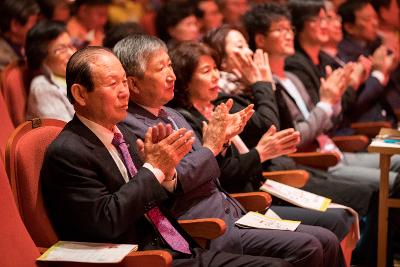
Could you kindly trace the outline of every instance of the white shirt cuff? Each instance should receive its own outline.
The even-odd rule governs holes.
[[[329,116],[327,117],[331,117],[333,113],[333,109],[332,105],[324,102],[318,102],[316,106],[320,108],[325,111],[325,113]]]
[[[152,164],[145,162],[147,163],[144,163],[143,167],[144,167],[151,171],[155,176],[157,180],[161,183],[163,182],[165,178],[165,174],[159,169],[154,167],[153,166]]]
[[[385,82],[385,76],[381,71],[377,70],[373,70],[371,74],[371,76],[376,78],[380,83],[382,86]]]

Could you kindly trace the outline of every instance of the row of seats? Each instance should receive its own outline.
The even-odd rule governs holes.
[[[7,257],[7,261],[0,264],[2,266],[35,266],[35,258],[39,257],[39,252],[57,242],[58,238],[47,215],[40,190],[40,170],[46,148],[59,133],[65,124],[61,121],[52,119],[37,119],[21,124],[13,133],[8,141],[6,151],[6,165],[9,182],[4,170],[2,161],[0,172],[1,176],[0,187],[2,199],[2,211],[6,220],[0,221],[0,234],[7,233],[11,237],[1,239],[0,248],[21,250],[9,255],[18,255],[23,251],[27,251],[27,255],[23,257]],[[210,219],[184,220],[179,222],[203,247],[207,247],[208,241],[222,235],[226,228],[225,224],[221,219]],[[169,266],[172,260],[170,255],[164,251],[147,251],[145,252],[135,252],[130,254],[123,264],[136,263],[134,266]],[[271,198],[269,194],[261,192],[233,194],[248,210],[257,211],[264,211],[271,203]],[[293,181],[298,181],[298,187],[307,179],[307,173],[303,171],[292,171],[286,172],[282,171],[274,173],[266,173],[265,176],[287,182],[288,178],[298,177]],[[341,244],[349,265],[351,258],[351,253],[355,246],[354,237],[354,231],[351,231]],[[9,247],[10,242],[18,245]],[[22,249],[25,245],[28,249]]]

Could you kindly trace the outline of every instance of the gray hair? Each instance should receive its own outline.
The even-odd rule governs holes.
[[[152,53],[161,49],[168,51],[167,47],[163,41],[157,37],[143,34],[135,34],[124,38],[115,45],[113,50],[115,54],[121,62],[124,69],[125,69],[127,76],[132,76],[142,78],[146,69],[149,58]]]

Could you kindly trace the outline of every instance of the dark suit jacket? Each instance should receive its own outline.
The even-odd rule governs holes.
[[[106,148],[93,132],[89,129],[75,116],[65,127],[60,134],[49,147],[46,153],[41,171],[41,178],[44,200],[54,226],[61,239],[67,240],[139,244],[139,249],[170,248],[162,240],[144,215],[149,210],[155,206],[160,206],[167,197],[166,192],[151,172],[145,168],[139,168],[143,165],[137,154],[135,142],[136,138],[122,126],[118,126],[124,136],[135,164],[138,168],[138,173],[126,184],[115,162]],[[192,247],[196,246],[189,236],[182,230],[174,219],[164,210],[165,214],[186,239],[191,243]]]
[[[209,248],[225,250],[226,252],[237,253],[242,253],[242,246],[238,229],[234,226],[234,222],[245,213],[243,207],[235,200],[225,194],[219,184],[218,177],[220,173],[218,164],[212,152],[208,149],[203,147],[197,137],[192,149],[181,161],[176,168],[178,176],[178,187],[175,201],[172,206],[171,210],[173,214],[181,219],[189,219],[209,217],[221,218],[225,221],[228,227],[224,235],[212,241]],[[136,135],[142,139],[149,127],[163,121],[135,103],[130,102],[128,110],[128,116],[123,123]],[[178,112],[170,108],[164,107],[166,111],[172,118],[176,125],[180,128],[192,129],[186,121]]]
[[[393,109],[390,104],[391,100],[390,97],[394,96],[395,99],[399,93],[395,83],[392,78],[387,86],[383,87],[375,77],[369,77],[357,92],[357,97],[351,108],[345,115],[350,118],[350,122],[365,121],[374,121],[389,120],[395,127],[397,121]],[[380,39],[378,39],[374,42],[370,43],[363,47],[350,38],[347,34],[345,37],[338,45],[338,55],[344,62],[356,61],[360,55],[368,56],[372,55],[375,50],[381,43]]]

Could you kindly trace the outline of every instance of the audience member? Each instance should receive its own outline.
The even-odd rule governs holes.
[[[171,128],[158,125],[148,130],[144,142],[144,165],[139,155],[141,148],[135,136],[130,134],[124,126],[117,124],[125,118],[129,95],[125,72],[117,58],[107,49],[95,47],[89,47],[79,51],[72,56],[67,67],[67,83],[68,93],[76,113],[74,119],[66,125],[60,134],[47,150],[41,172],[42,186],[45,203],[57,232],[62,239],[73,240],[117,243],[122,242],[138,244],[140,250],[157,249],[166,249],[174,256],[173,266],[227,266],[292,266],[282,260],[263,257],[245,256],[217,251],[200,249],[195,243],[162,206],[168,196],[164,187],[166,182],[170,177],[165,174],[173,172],[175,166],[190,149],[193,142],[192,133],[182,128],[164,139],[166,132],[171,133]],[[164,223],[164,229],[156,225],[159,219]],[[174,232],[167,235],[166,230]]]
[[[382,39],[384,44],[396,55],[396,59],[399,60],[400,54],[400,37],[399,33],[400,29],[400,4],[398,0],[375,0],[371,2],[377,14],[379,19],[378,28],[378,34]]]
[[[29,68],[32,73],[40,73],[31,81],[27,107],[27,118],[30,119],[37,117],[42,118],[52,118],[67,121],[72,119],[74,112],[73,107],[67,98],[66,81],[65,79],[67,62],[75,51],[75,47],[71,44],[71,39],[63,23],[45,20],[40,22],[31,29],[28,34],[26,44],[26,54]]]
[[[219,27],[222,25],[223,17],[222,13],[220,11],[218,6],[215,1],[216,0],[197,0],[195,1],[196,9],[196,16],[199,22],[200,26],[200,30],[202,34],[204,34],[208,31]]]
[[[169,47],[173,47],[176,44],[183,41],[194,41],[199,39],[200,35],[199,27],[199,23],[196,17],[194,5],[190,1],[180,0],[172,0],[165,3],[157,13],[156,20],[156,25],[157,33],[158,37],[162,39]]]
[[[376,56],[370,59],[361,54],[357,61],[353,63],[354,69],[351,75],[351,84],[348,89],[354,96],[346,103],[342,100],[342,107],[343,115],[340,122],[338,121],[337,126],[334,130],[334,133],[339,135],[346,134],[348,135],[356,133],[350,126],[352,122],[360,120],[360,115],[372,113],[368,110],[375,105],[379,105],[379,100],[383,90],[383,86],[381,85],[376,77],[370,75],[373,65],[375,72],[384,66],[381,62],[381,58]],[[346,62],[340,58],[338,45],[343,39],[343,35],[341,17],[335,11],[330,1],[324,1],[326,11],[328,40],[322,44],[322,48],[319,54],[320,64],[320,68],[323,69],[328,65],[334,69],[345,66]],[[377,119],[382,119],[381,115],[378,115]],[[358,92],[352,92],[352,89]]]
[[[215,158],[221,151],[223,142],[229,137],[237,134],[228,128],[234,129],[231,119],[223,129],[218,124],[218,105],[203,135],[203,146],[197,138],[190,153],[183,158],[176,168],[177,174],[177,185],[175,191],[176,199],[172,207],[174,214],[181,219],[189,219],[207,217],[215,217],[223,219],[228,226],[225,234],[221,237],[211,241],[210,248],[230,252],[242,253],[246,255],[273,256],[280,257],[298,266],[320,265],[325,266],[342,266],[344,262],[338,244],[337,238],[328,230],[314,226],[300,225],[296,231],[292,232],[258,229],[244,229],[236,227],[233,223],[244,214],[244,210],[239,203],[221,191],[218,180],[219,168]],[[177,111],[163,106],[174,97],[174,87],[175,75],[172,69],[166,46],[162,41],[157,38],[143,35],[129,36],[115,45],[114,50],[121,61],[127,73],[128,83],[131,94],[127,119],[123,122],[138,136],[143,137],[148,127],[167,120],[176,128],[183,127],[187,129],[192,128]]]
[[[72,17],[67,24],[67,28],[70,35],[76,48],[79,49],[89,45],[101,45],[104,37],[104,26],[106,25],[108,17],[108,7],[111,1],[112,0],[76,0],[74,3],[74,12]]]
[[[224,22],[233,26],[239,27],[241,24],[241,18],[248,10],[250,6],[248,2],[248,0],[216,0],[217,3],[222,14],[223,14]]]
[[[395,111],[400,108],[400,67],[399,65],[400,55],[400,3],[398,0],[376,0],[371,2],[379,17],[379,21],[378,34],[382,40],[383,44],[389,49],[389,53],[393,53],[394,57],[394,61],[397,65],[396,69],[392,72],[389,80],[388,87],[392,89],[388,93],[387,100]]]
[[[332,105],[332,97],[335,98],[334,93],[330,92],[342,83],[339,72],[346,71],[342,69],[337,70],[330,75],[327,79],[322,81],[320,91],[321,100],[314,106],[310,99],[306,89],[302,83],[294,74],[284,71],[284,63],[287,56],[294,54],[293,35],[293,30],[291,29],[290,16],[286,9],[275,5],[260,5],[252,9],[249,13],[245,15],[245,23],[249,31],[249,35],[256,48],[261,48],[268,53],[271,65],[271,69],[278,82],[277,85],[277,90],[281,90],[280,98],[276,101],[286,103],[286,108],[289,112],[295,128],[299,130],[306,141],[312,139],[324,137],[324,129],[328,129],[332,126],[331,112],[328,107]],[[377,238],[377,203],[373,203],[366,219],[366,224],[362,232],[362,238],[357,247],[357,253],[354,258],[360,263],[369,264],[373,264],[376,250]],[[361,170],[356,166],[349,166],[357,176],[368,170]],[[361,176],[354,186],[357,188],[363,184]],[[379,172],[375,171],[375,175],[379,177]]]
[[[330,83],[326,82],[322,86],[320,80],[323,76],[317,66],[321,62],[319,57],[322,44],[328,41],[326,13],[322,1],[310,1],[290,0],[289,5],[292,17],[295,18],[294,23],[297,33],[295,40],[296,53],[292,56],[286,59],[285,68],[288,71],[293,73],[301,82],[304,87],[312,106],[319,105],[321,107],[320,101],[327,96],[319,94],[329,92],[329,90],[319,89]],[[320,121],[319,125],[314,121],[315,128],[319,130],[311,134],[308,127],[304,127],[301,135],[305,137],[313,146],[318,148],[323,151],[336,151],[340,156],[341,160],[337,165],[330,167],[328,171],[333,174],[357,181],[362,180],[371,182],[378,187],[380,174],[379,163],[379,155],[366,153],[354,153],[342,152],[336,147],[331,139],[327,136],[328,132],[326,121]],[[324,99],[324,107],[330,116],[339,114],[340,105],[344,100],[334,102],[330,99],[330,106],[326,105],[328,99]],[[390,185],[392,186],[400,168],[400,157],[392,158]],[[342,93],[347,86],[333,80],[331,84],[331,93],[336,91],[340,93],[335,97],[340,99]],[[345,66],[344,71],[345,76],[350,77],[351,72]],[[302,121],[305,115],[298,115],[298,122]],[[345,81],[339,77],[336,77],[336,81]],[[310,116],[306,121],[310,124],[311,118]],[[299,112],[298,105],[294,105]],[[329,73],[327,73],[327,78],[329,81]],[[335,74],[330,75],[335,78]],[[309,111],[311,106],[307,106]]]
[[[218,29],[209,33],[204,39],[207,44],[216,49],[220,57],[218,65],[222,70],[219,84],[221,91],[229,95],[219,95],[217,102],[224,102],[229,98],[233,98],[235,103],[232,109],[234,112],[242,109],[249,104],[254,104],[255,112],[248,122],[240,136],[248,147],[252,148],[256,146],[258,142],[268,129],[273,125],[278,129],[284,129],[293,127],[287,108],[283,101],[278,100],[276,94],[280,94],[280,90],[274,90],[271,83],[263,80],[261,73],[265,73],[269,66],[253,59],[251,52],[244,37],[240,32],[229,26],[226,25]],[[368,185],[356,186],[360,191],[353,190],[352,182],[345,181],[320,170],[296,164],[291,158],[285,157],[278,157],[269,161],[263,165],[264,170],[279,170],[304,169],[310,172],[310,177],[308,181],[302,189],[314,193],[331,198],[334,202],[349,206],[356,210],[362,216],[367,214],[374,191]]]
[[[396,59],[395,51],[390,51],[386,45],[382,45],[382,41],[378,34],[378,27],[379,23],[377,14],[369,1],[363,0],[356,0],[352,1],[348,1],[341,5],[339,10],[343,23],[344,39],[338,44],[339,56],[345,62],[356,60],[360,55],[373,58],[372,70],[371,75],[376,79],[377,89],[369,91],[365,96],[364,105],[356,110],[359,111],[353,121],[377,121],[386,120],[391,122],[394,128],[397,126],[397,120],[393,109],[400,106],[399,95],[399,78],[391,76],[398,63]]]
[[[39,3],[40,9],[40,15],[44,18],[49,20],[53,20],[62,22],[67,23],[70,18],[71,9],[72,1],[70,0],[37,0],[38,5]]]
[[[211,114],[214,108],[213,101],[217,98],[219,73],[214,60],[215,53],[203,43],[185,42],[175,47],[170,53],[174,71],[177,77],[173,102],[176,109],[190,124],[200,141],[202,141],[202,133],[204,121],[208,123],[211,118]],[[217,159],[221,171],[220,180],[222,187],[230,193],[257,191],[265,179],[262,175],[263,170],[261,164],[269,159],[285,154],[292,153],[296,150],[296,145],[299,141],[299,134],[292,129],[288,129],[278,132],[273,125],[261,139],[255,148],[248,149],[239,136],[233,137],[225,152],[218,155]],[[353,216],[342,209],[329,209],[325,212],[321,212],[297,207],[275,206],[270,207],[283,219],[300,220],[302,224],[320,226],[331,230],[341,240],[348,232],[353,223]]]
[[[3,0],[0,4],[0,8],[1,12],[0,21],[0,70],[12,62],[24,59],[24,53],[23,49],[25,42],[26,35],[30,28],[36,24],[39,7],[34,0],[22,0],[18,1],[12,0]]]

